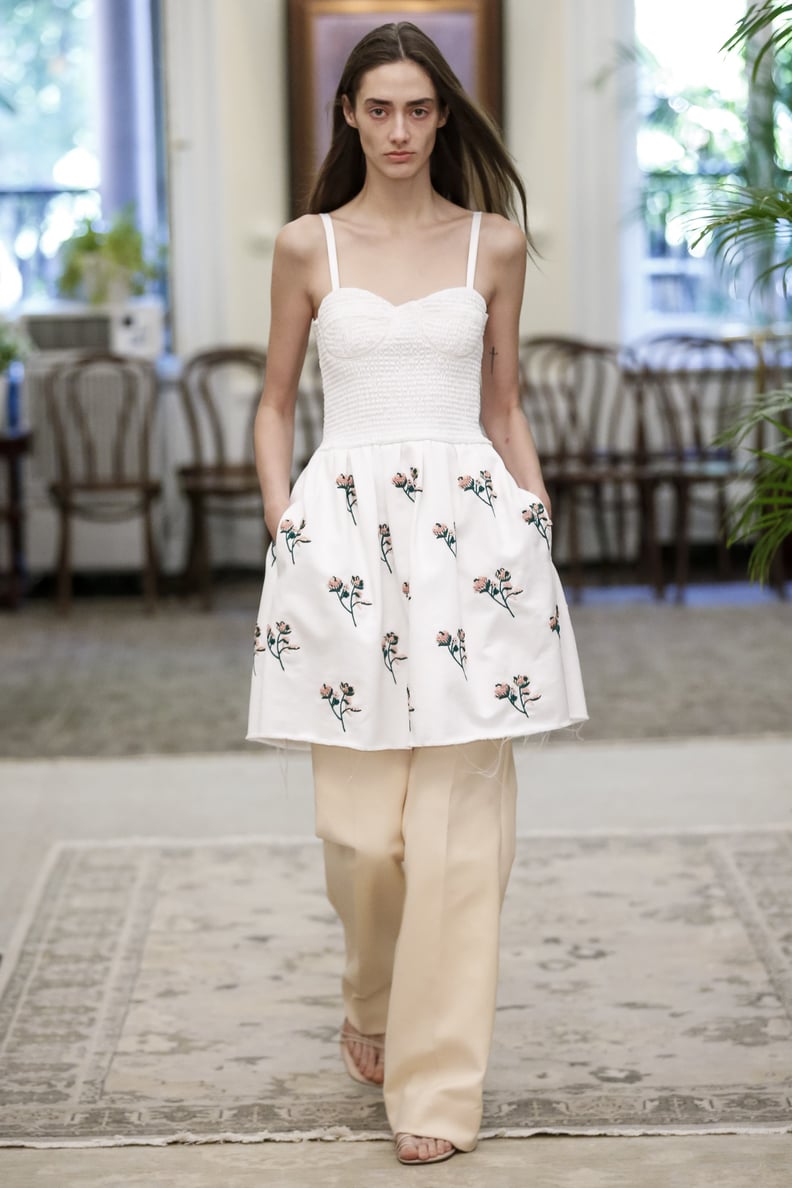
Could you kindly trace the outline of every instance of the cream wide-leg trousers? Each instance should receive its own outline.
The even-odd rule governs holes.
[[[408,750],[364,751],[316,744],[312,748],[316,803],[316,834],[323,839],[328,895],[343,924],[346,946],[343,994],[347,1018],[362,1034],[385,1034],[384,1102],[392,1131],[446,1139],[465,1152],[476,1146],[482,1111],[482,1091],[494,1024],[498,970],[500,912],[515,851],[516,779],[510,741],[490,741]]]

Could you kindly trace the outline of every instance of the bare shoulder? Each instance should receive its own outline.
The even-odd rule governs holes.
[[[286,224],[279,232],[276,239],[276,250],[284,261],[303,266],[308,265],[316,258],[316,254],[323,242],[324,233],[319,215],[309,214],[300,217]]]
[[[515,223],[497,213],[484,213],[482,219],[482,244],[493,262],[501,266],[525,259],[527,243],[524,231]]]

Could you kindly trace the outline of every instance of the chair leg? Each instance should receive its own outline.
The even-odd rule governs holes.
[[[605,582],[605,567],[608,563],[609,553],[603,488],[601,484],[591,483],[591,504],[601,564],[601,583]]]
[[[202,607],[206,611],[210,610],[212,605],[211,570],[207,516],[204,496],[198,495],[194,505],[196,517],[196,583],[200,594]]]
[[[59,537],[56,582],[56,602],[58,610],[63,614],[68,614],[71,608],[72,590],[71,563],[71,527],[70,510],[67,505],[61,505],[59,509]]]
[[[158,561],[154,538],[152,518],[152,500],[146,499],[143,512],[144,554],[144,561],[143,584],[145,605],[148,612],[153,613],[156,607],[158,588]]]
[[[724,485],[719,483],[717,489],[717,533],[718,573],[719,577],[723,582],[731,578],[731,557],[727,542],[728,529],[727,516],[728,516]]]
[[[578,514],[577,488],[573,486],[568,488],[569,494],[568,514],[570,563],[571,581],[573,592],[573,598],[576,603],[580,602],[583,583],[582,564],[580,554]]]
[[[641,484],[640,493],[642,505],[641,513],[643,529],[642,537],[645,541],[645,552],[648,580],[654,591],[656,599],[660,600],[664,599],[665,589],[661,552],[659,544],[657,525],[657,503],[658,485],[655,481]]]
[[[680,604],[684,601],[689,569],[689,522],[690,488],[688,483],[683,480],[679,480],[675,483],[676,501],[676,547],[677,551],[675,572],[676,588],[676,602]]]
[[[203,609],[210,610],[212,602],[211,581],[211,570],[209,554],[207,515],[204,497],[200,492],[191,492],[189,497],[190,507],[190,541],[184,575],[185,588],[189,591],[198,591]]]

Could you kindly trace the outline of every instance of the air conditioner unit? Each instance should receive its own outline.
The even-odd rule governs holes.
[[[21,330],[27,335],[36,353],[75,350],[104,350],[155,360],[164,353],[164,309],[160,298],[140,297],[120,303],[94,306],[84,303],[56,300],[24,306],[19,312],[18,322]]]

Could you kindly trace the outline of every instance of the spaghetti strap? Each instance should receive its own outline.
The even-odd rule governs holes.
[[[469,248],[467,268],[466,287],[470,288],[474,287],[481,219],[481,211],[475,211],[472,216]]]
[[[327,213],[322,212],[320,215],[324,228],[327,244],[328,259],[332,289],[335,290],[339,288],[339,274],[337,252],[333,225],[331,216]]]

